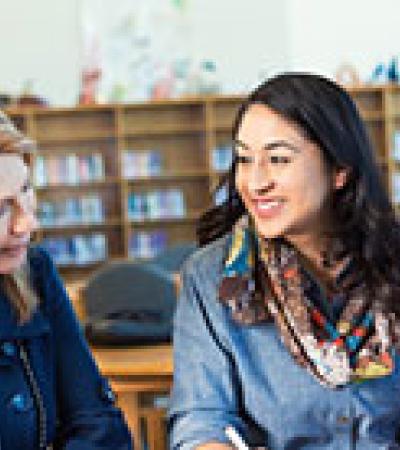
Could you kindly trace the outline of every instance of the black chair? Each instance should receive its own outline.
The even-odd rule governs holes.
[[[86,312],[86,334],[89,341],[97,345],[142,345],[169,342],[172,337],[172,322],[176,299],[175,285],[169,274],[153,265],[126,261],[112,263],[96,272],[89,280],[83,291],[84,301]]]

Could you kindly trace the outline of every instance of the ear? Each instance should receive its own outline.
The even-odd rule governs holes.
[[[334,176],[334,181],[333,185],[335,190],[339,190],[343,188],[344,187],[348,180],[349,174],[349,169],[345,168],[340,168],[335,171]]]

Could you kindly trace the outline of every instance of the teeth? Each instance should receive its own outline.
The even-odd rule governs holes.
[[[282,202],[278,201],[270,201],[266,202],[258,202],[257,205],[260,210],[268,210],[279,205]]]

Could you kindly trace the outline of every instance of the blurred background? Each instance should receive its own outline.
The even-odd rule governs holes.
[[[225,188],[219,182],[232,163],[232,121],[246,93],[267,77],[286,70],[312,71],[342,82],[359,107],[376,152],[376,157],[396,209],[400,204],[400,96],[398,58],[400,54],[399,26],[400,8],[399,0],[324,0],[0,0],[0,103],[18,127],[37,142],[38,148],[32,174],[38,198],[39,231],[34,239],[49,251],[59,269],[102,371],[110,379],[134,436],[136,450],[167,450],[165,416],[173,374],[171,333],[172,316],[180,288],[179,271],[184,261],[196,248],[196,221],[205,210],[226,200]]]
[[[196,90],[194,78],[205,66],[215,70],[215,78],[220,91],[226,93],[243,93],[267,76],[283,70],[310,70],[333,77],[341,65],[350,63],[362,81],[369,81],[377,64],[388,64],[392,58],[399,55],[398,32],[399,2],[395,0],[361,0],[326,2],[315,0],[217,0],[73,0],[1,1],[1,53],[0,92],[17,95],[25,91],[39,95],[54,105],[71,105],[78,102],[83,70],[99,68],[98,92],[99,100],[129,100],[151,96],[151,91],[159,80],[172,78],[178,85],[183,77],[192,86],[177,86],[163,89],[167,96]]]

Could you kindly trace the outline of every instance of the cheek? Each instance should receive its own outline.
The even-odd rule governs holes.
[[[246,179],[244,175],[244,172],[242,168],[238,167],[236,170],[235,179],[235,185],[236,189],[242,197],[244,195],[246,188]]]
[[[0,274],[5,275],[10,274],[19,269],[22,265],[26,263],[26,255],[22,255],[19,259],[15,259],[11,260],[7,259],[2,261],[0,261]]]
[[[307,209],[311,210],[316,211],[322,208],[329,194],[330,189],[329,184],[327,179],[320,174],[314,172],[313,174],[309,174],[309,178],[305,177],[304,179],[297,187],[293,192],[295,192],[298,194],[293,194],[298,196],[299,208],[303,209]]]
[[[309,159],[305,158],[298,166],[293,166],[291,170],[285,173],[285,176],[281,178],[281,182],[287,186],[291,185],[293,189],[297,189],[301,192],[311,194],[312,196],[319,197],[326,194],[329,189],[331,184],[330,177],[327,170],[322,161],[310,157]]]

